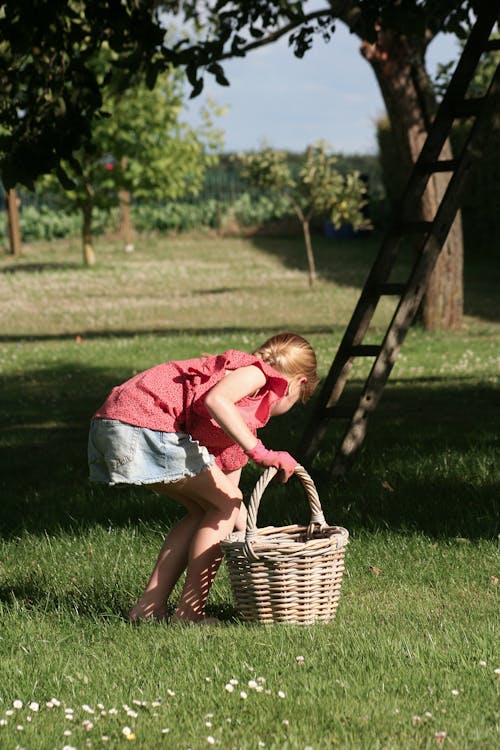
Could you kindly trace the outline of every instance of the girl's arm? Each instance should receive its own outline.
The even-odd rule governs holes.
[[[252,365],[230,372],[209,391],[205,399],[205,405],[209,413],[228,435],[238,444],[252,460],[263,466],[275,466],[279,471],[278,477],[285,482],[293,473],[298,463],[289,453],[282,451],[268,451],[248,428],[235,404],[241,399],[258,391],[267,382],[264,373],[257,367]]]
[[[209,413],[227,434],[246,451],[255,447],[257,439],[247,426],[235,404],[241,399],[254,393],[262,388],[266,382],[266,377],[260,368],[254,365],[250,365],[230,372],[209,391],[205,398],[205,405]]]

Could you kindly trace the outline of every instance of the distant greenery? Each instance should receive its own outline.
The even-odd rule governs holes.
[[[236,199],[230,202],[209,199],[192,202],[167,202],[160,204],[139,202],[132,204],[131,211],[134,228],[139,232],[148,233],[183,232],[207,228],[212,229],[221,228],[226,221],[237,222],[241,227],[261,225],[288,215],[287,204],[270,200],[265,194],[256,198],[243,191]],[[21,216],[22,234],[24,241],[28,242],[78,236],[81,231],[81,218],[75,213],[69,213],[43,205],[23,205]],[[119,218],[117,210],[93,209],[93,234],[98,235],[114,231],[118,228]],[[0,222],[0,240],[5,242],[7,238],[7,222]]]
[[[160,202],[144,197],[132,201],[132,216],[135,228],[141,232],[191,231],[202,228],[217,228],[229,216],[242,226],[259,225],[288,216],[290,211],[286,201],[273,201],[263,192],[250,188],[241,175],[242,166],[236,154],[222,154],[217,164],[207,168],[204,182],[197,197],[179,201],[173,200]],[[77,236],[81,233],[81,219],[61,204],[60,195],[49,190],[40,190],[33,194],[21,188],[18,192],[21,199],[21,222],[23,239],[27,242]],[[335,154],[336,164],[340,174],[345,175],[354,170],[362,174],[367,181],[368,215],[376,228],[383,227],[385,222],[384,192],[378,159],[375,155],[354,155]],[[95,208],[93,212],[93,233],[97,235],[116,230],[119,222],[118,211]],[[303,165],[304,155],[288,152],[287,159],[291,170],[294,174]],[[6,222],[0,220],[0,240],[5,241],[7,236]]]

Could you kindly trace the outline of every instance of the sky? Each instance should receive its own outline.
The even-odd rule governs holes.
[[[231,85],[227,88],[217,85],[211,76],[206,76],[204,92],[214,99],[218,105],[226,105],[227,112],[218,123],[226,133],[224,150],[234,152],[258,149],[264,142],[271,147],[299,152],[304,151],[308,144],[321,139],[327,141],[337,153],[376,153],[376,145],[374,121],[386,112],[375,77],[370,66],[359,53],[359,39],[348,31],[340,21],[329,43],[325,43],[318,37],[310,51],[301,60],[294,56],[285,39],[250,52],[247,57],[223,62],[223,67]],[[454,36],[439,34],[429,47],[427,56],[428,70],[432,74],[439,62],[447,62],[457,58],[457,42]],[[193,125],[197,122],[198,97],[191,103],[186,119]]]

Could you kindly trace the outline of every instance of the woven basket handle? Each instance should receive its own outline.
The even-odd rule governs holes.
[[[263,473],[259,479],[253,491],[249,502],[245,540],[248,543],[253,541],[255,537],[257,529],[257,515],[262,495],[266,487],[277,473],[278,470],[274,467],[269,467]],[[308,473],[301,465],[297,465],[294,472],[302,482],[311,510],[311,518],[307,533],[307,537],[311,536],[315,525],[319,524],[321,528],[327,525],[321,506],[317,490],[312,479]]]

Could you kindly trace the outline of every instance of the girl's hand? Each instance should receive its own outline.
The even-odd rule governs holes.
[[[245,451],[246,455],[256,463],[266,467],[273,466],[278,469],[284,478],[280,481],[286,482],[293,474],[295,469],[299,464],[288,452],[282,451],[274,451],[266,449],[259,439],[252,449]]]

